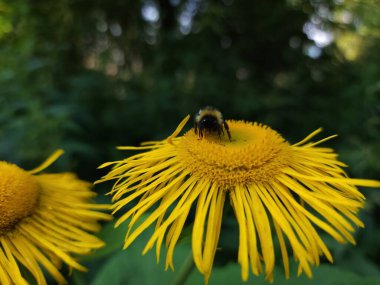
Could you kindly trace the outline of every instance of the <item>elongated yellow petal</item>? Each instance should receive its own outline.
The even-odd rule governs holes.
[[[199,271],[204,274],[206,271],[206,269],[203,258],[203,240],[205,224],[207,212],[209,206],[211,202],[211,198],[216,188],[208,186],[205,190],[201,192],[198,200],[195,217],[192,235],[192,245],[194,261]]]
[[[156,239],[163,238],[167,228],[172,223],[181,215],[187,210],[187,208],[191,207],[193,203],[198,197],[203,188],[199,183],[197,188],[195,186],[198,182],[189,180],[187,182],[191,182],[188,187],[186,182],[178,191],[180,192],[184,189],[186,189],[183,195],[176,206],[168,217],[156,230],[148,242],[143,252],[145,254],[147,250],[152,247]],[[163,205],[167,205],[167,198],[163,201],[160,207],[165,208]],[[161,246],[156,246],[159,248]]]
[[[62,149],[58,149],[60,150],[57,150],[51,155],[39,166],[31,170],[29,170],[29,173],[34,174],[40,172],[45,169],[53,163],[62,155],[63,155],[64,151]]]
[[[321,177],[323,176],[318,177],[314,177],[303,175],[294,171],[288,169],[284,172],[286,173],[305,180],[320,181],[331,183],[344,184],[360,186],[369,187],[380,187],[380,183],[379,181],[364,179],[359,179],[347,178],[343,177],[339,178]]]
[[[39,265],[36,261],[35,257],[28,251],[23,242],[19,242],[18,239],[13,238],[15,239],[10,239],[8,240],[8,244],[10,247],[12,252],[16,259],[24,265],[32,274],[36,280],[38,284],[45,285],[47,284],[44,276],[41,270]],[[64,278],[62,278],[63,282]]]
[[[264,207],[257,193],[258,189],[259,189],[258,185],[252,188],[257,191],[250,191],[251,197],[251,208],[256,226],[258,231],[258,235],[260,240],[262,252],[263,257],[265,265],[265,270],[267,277],[273,271],[274,265],[274,251],[271,230],[268,217]]]
[[[282,256],[286,279],[289,279],[290,276],[289,261],[288,255],[284,238],[282,234],[282,232],[280,228],[276,222],[274,222],[274,225],[277,236],[279,240],[281,252]]]
[[[172,234],[170,235],[170,239],[168,242],[168,250],[166,258],[166,263],[165,267],[166,269],[169,267],[174,271],[173,259],[174,249],[176,245],[184,225],[187,217],[190,210],[190,207],[186,207],[188,208],[177,218],[175,222],[172,226],[173,230]]]
[[[167,140],[169,144],[172,144],[173,138],[175,138],[181,131],[189,119],[190,117],[190,115],[187,115],[181,122],[171,136],[168,137]]]
[[[1,248],[0,251],[0,259],[4,261],[7,265],[8,269],[8,273],[15,284],[27,285],[28,284],[24,278],[22,276],[13,254],[10,249],[7,241],[4,237],[0,237]]]
[[[225,192],[216,190],[213,194],[209,210],[207,222],[207,230],[205,238],[203,254],[203,261],[205,269],[205,281],[207,284],[211,272],[216,251],[219,240],[222,219],[224,200],[225,202]]]
[[[244,208],[244,210],[247,221],[248,240],[249,256],[251,267],[252,272],[256,275],[259,275],[261,272],[261,265],[260,258],[257,247],[257,239],[255,225],[253,218],[253,216],[249,202],[249,190],[244,188],[239,189],[242,193],[242,200]]]
[[[42,264],[42,265],[53,277],[58,283],[64,283],[66,282],[63,276],[52,262],[52,261],[47,258],[36,246],[28,241],[24,238],[24,240],[20,240],[19,239],[18,244],[23,246],[21,248],[24,250],[38,262]]]
[[[239,240],[238,261],[242,267],[241,276],[243,281],[246,281],[248,278],[249,269],[248,260],[248,244],[247,240],[248,240],[246,224],[246,219],[244,211],[243,201],[242,200],[240,188],[238,188],[230,193],[231,200],[239,226]]]
[[[324,129],[320,128],[316,130],[310,134],[302,140],[299,142],[293,145],[294,146],[298,146],[303,144],[308,141],[319,133],[323,131],[322,130]]]

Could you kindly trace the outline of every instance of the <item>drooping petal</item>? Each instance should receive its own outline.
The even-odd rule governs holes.
[[[207,283],[211,273],[219,240],[225,198],[229,196],[239,228],[238,262],[241,266],[242,279],[247,281],[250,269],[256,276],[264,272],[267,280],[272,281],[275,262],[273,238],[278,237],[286,278],[290,275],[289,261],[291,253],[298,264],[298,274],[312,275],[311,266],[319,264],[322,255],[332,262],[332,255],[316,229],[321,229],[338,241],[355,243],[353,236],[355,226],[364,227],[357,214],[364,204],[364,197],[356,187],[380,187],[380,181],[349,178],[343,168],[347,166],[337,159],[337,155],[331,148],[319,147],[323,143],[335,137],[335,135],[312,142],[312,138],[322,131],[320,128],[296,144],[290,145],[276,132],[263,124],[238,121],[227,121],[232,140],[227,135],[204,132],[201,138],[192,130],[178,136],[187,121],[186,117],[171,136],[165,140],[144,143],[139,147],[118,147],[124,150],[138,150],[143,151],[123,160],[106,163],[100,167],[112,166],[112,170],[98,182],[116,180],[109,194],[113,195],[114,212],[120,211],[134,201],[138,203],[122,215],[116,225],[129,220],[129,228],[126,238],[125,249],[143,232],[155,223],[154,232],[144,249],[144,254],[156,244],[157,261],[164,241],[167,247],[166,268],[173,268],[173,254],[190,212],[195,211],[192,233],[192,251],[195,265],[204,276]],[[145,215],[145,220],[135,228],[135,224]]]

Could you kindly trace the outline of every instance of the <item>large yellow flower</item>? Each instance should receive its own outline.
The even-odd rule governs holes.
[[[65,279],[59,271],[62,263],[66,263],[69,267],[83,271],[87,270],[70,254],[80,255],[87,254],[92,250],[103,246],[103,242],[88,232],[94,232],[99,230],[98,220],[110,220],[110,215],[96,211],[102,209],[108,209],[109,205],[99,205],[91,203],[90,199],[95,195],[90,189],[90,183],[79,180],[74,174],[69,173],[51,174],[37,174],[56,160],[63,153],[60,149],[52,155],[40,166],[30,171],[26,171],[15,165],[4,161],[0,161],[0,284],[5,285],[18,284],[28,284],[20,270],[19,265],[22,264],[34,277],[38,284],[47,284],[43,272],[42,267],[60,284],[66,283]]]
[[[380,187],[379,181],[349,178],[341,168],[345,166],[331,149],[316,146],[330,138],[314,142],[309,141],[322,130],[315,131],[302,141],[292,145],[285,141],[277,132],[262,124],[238,121],[228,121],[232,139],[215,137],[210,134],[205,139],[199,139],[192,130],[177,138],[179,133],[187,121],[187,117],[168,140],[144,143],[141,147],[118,147],[127,150],[149,150],[120,161],[105,163],[101,167],[113,165],[112,170],[99,181],[116,180],[112,191],[115,213],[137,199],[137,203],[121,216],[116,225],[130,218],[128,231],[125,241],[125,249],[151,224],[155,223],[155,230],[145,248],[144,253],[156,244],[157,260],[164,238],[167,246],[166,267],[172,267],[173,252],[191,208],[196,203],[195,217],[192,233],[192,249],[194,262],[207,281],[211,273],[213,262],[219,239],[224,204],[227,195],[234,210],[239,227],[239,238],[238,261],[241,266],[242,279],[247,280],[250,266],[253,274],[259,275],[263,270],[268,280],[272,280],[275,261],[273,240],[275,235],[279,241],[286,276],[289,277],[289,266],[288,249],[292,251],[294,258],[299,263],[298,273],[304,272],[310,277],[312,273],[309,265],[318,265],[323,255],[332,263],[332,256],[317,232],[317,228],[322,229],[339,242],[355,242],[352,234],[355,226],[364,227],[357,215],[358,209],[363,207],[364,197],[355,186]],[[154,209],[146,219],[135,228],[136,223],[150,208]]]

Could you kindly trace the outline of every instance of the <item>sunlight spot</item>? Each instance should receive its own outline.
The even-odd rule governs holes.
[[[201,4],[202,4],[200,0],[188,0],[183,6],[183,8],[178,17],[179,27],[180,32],[185,35],[189,34],[192,30],[193,26],[193,17],[202,9]]]
[[[313,59],[316,59],[320,57],[322,53],[322,49],[315,45],[306,45],[304,48],[304,53],[308,56]]]
[[[118,37],[122,35],[122,30],[121,26],[117,23],[114,23],[110,25],[110,30],[111,34],[115,37]]]
[[[353,22],[353,17],[352,13],[346,10],[342,10],[344,11],[340,11],[335,14],[334,20],[340,23],[345,24],[349,24]]]
[[[99,19],[96,24],[96,27],[98,31],[103,33],[107,31],[108,27],[107,22],[105,20],[101,19]]]
[[[169,0],[170,4],[173,6],[178,6],[180,4],[181,0]]]
[[[303,32],[306,34],[309,39],[314,41],[316,46],[320,48],[326,47],[327,46],[331,44],[334,39],[334,36],[332,32],[323,30],[318,26],[310,21],[309,21],[304,24],[303,28]]]
[[[159,10],[157,6],[154,2],[150,1],[147,1],[143,6],[141,10],[141,14],[144,20],[151,23],[156,22],[159,20],[160,15]]]

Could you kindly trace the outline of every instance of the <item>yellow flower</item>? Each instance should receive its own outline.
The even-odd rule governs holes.
[[[124,248],[128,247],[151,224],[155,223],[155,230],[142,253],[145,253],[155,245],[158,260],[164,238],[167,246],[166,267],[172,267],[173,252],[191,208],[196,204],[196,209],[192,232],[192,250],[194,262],[207,281],[210,275],[219,239],[225,200],[228,196],[239,226],[239,237],[238,260],[241,266],[241,278],[247,281],[250,267],[254,275],[264,272],[268,280],[272,281],[275,262],[273,239],[276,235],[280,245],[285,274],[289,277],[289,263],[288,250],[292,251],[294,259],[298,261],[298,273],[304,272],[310,277],[312,273],[309,265],[318,265],[323,255],[332,263],[332,255],[317,232],[317,228],[326,232],[340,243],[355,242],[352,235],[355,226],[364,227],[357,215],[358,210],[363,207],[364,197],[355,186],[380,187],[379,181],[349,178],[341,168],[345,166],[331,149],[316,146],[332,137],[315,142],[309,141],[322,130],[317,130],[298,143],[292,145],[285,141],[277,132],[261,124],[239,121],[228,121],[232,139],[209,135],[204,139],[199,139],[192,129],[182,136],[177,137],[187,121],[188,116],[166,141],[148,142],[139,147],[118,147],[125,150],[149,150],[120,161],[105,163],[101,167],[113,165],[112,170],[99,181],[116,180],[112,190],[115,213],[128,205],[128,210],[118,219],[117,226],[131,217]],[[147,218],[135,228],[137,222],[150,208],[154,209]],[[137,203],[131,207],[130,203],[137,199]]]
[[[51,174],[37,174],[56,160],[64,151],[58,150],[53,154],[40,166],[30,171],[23,170],[16,165],[0,160],[0,284],[4,285],[11,284],[28,284],[20,270],[21,263],[34,277],[38,284],[47,284],[43,272],[43,268],[60,284],[66,283],[65,279],[59,271],[62,263],[66,263],[69,267],[83,271],[87,270],[70,254],[80,255],[87,254],[92,250],[103,246],[103,242],[89,232],[94,232],[99,230],[98,220],[110,220],[110,215],[96,211],[109,208],[108,205],[91,204],[90,200],[95,194],[90,189],[90,184],[80,180],[73,174],[69,173]]]

